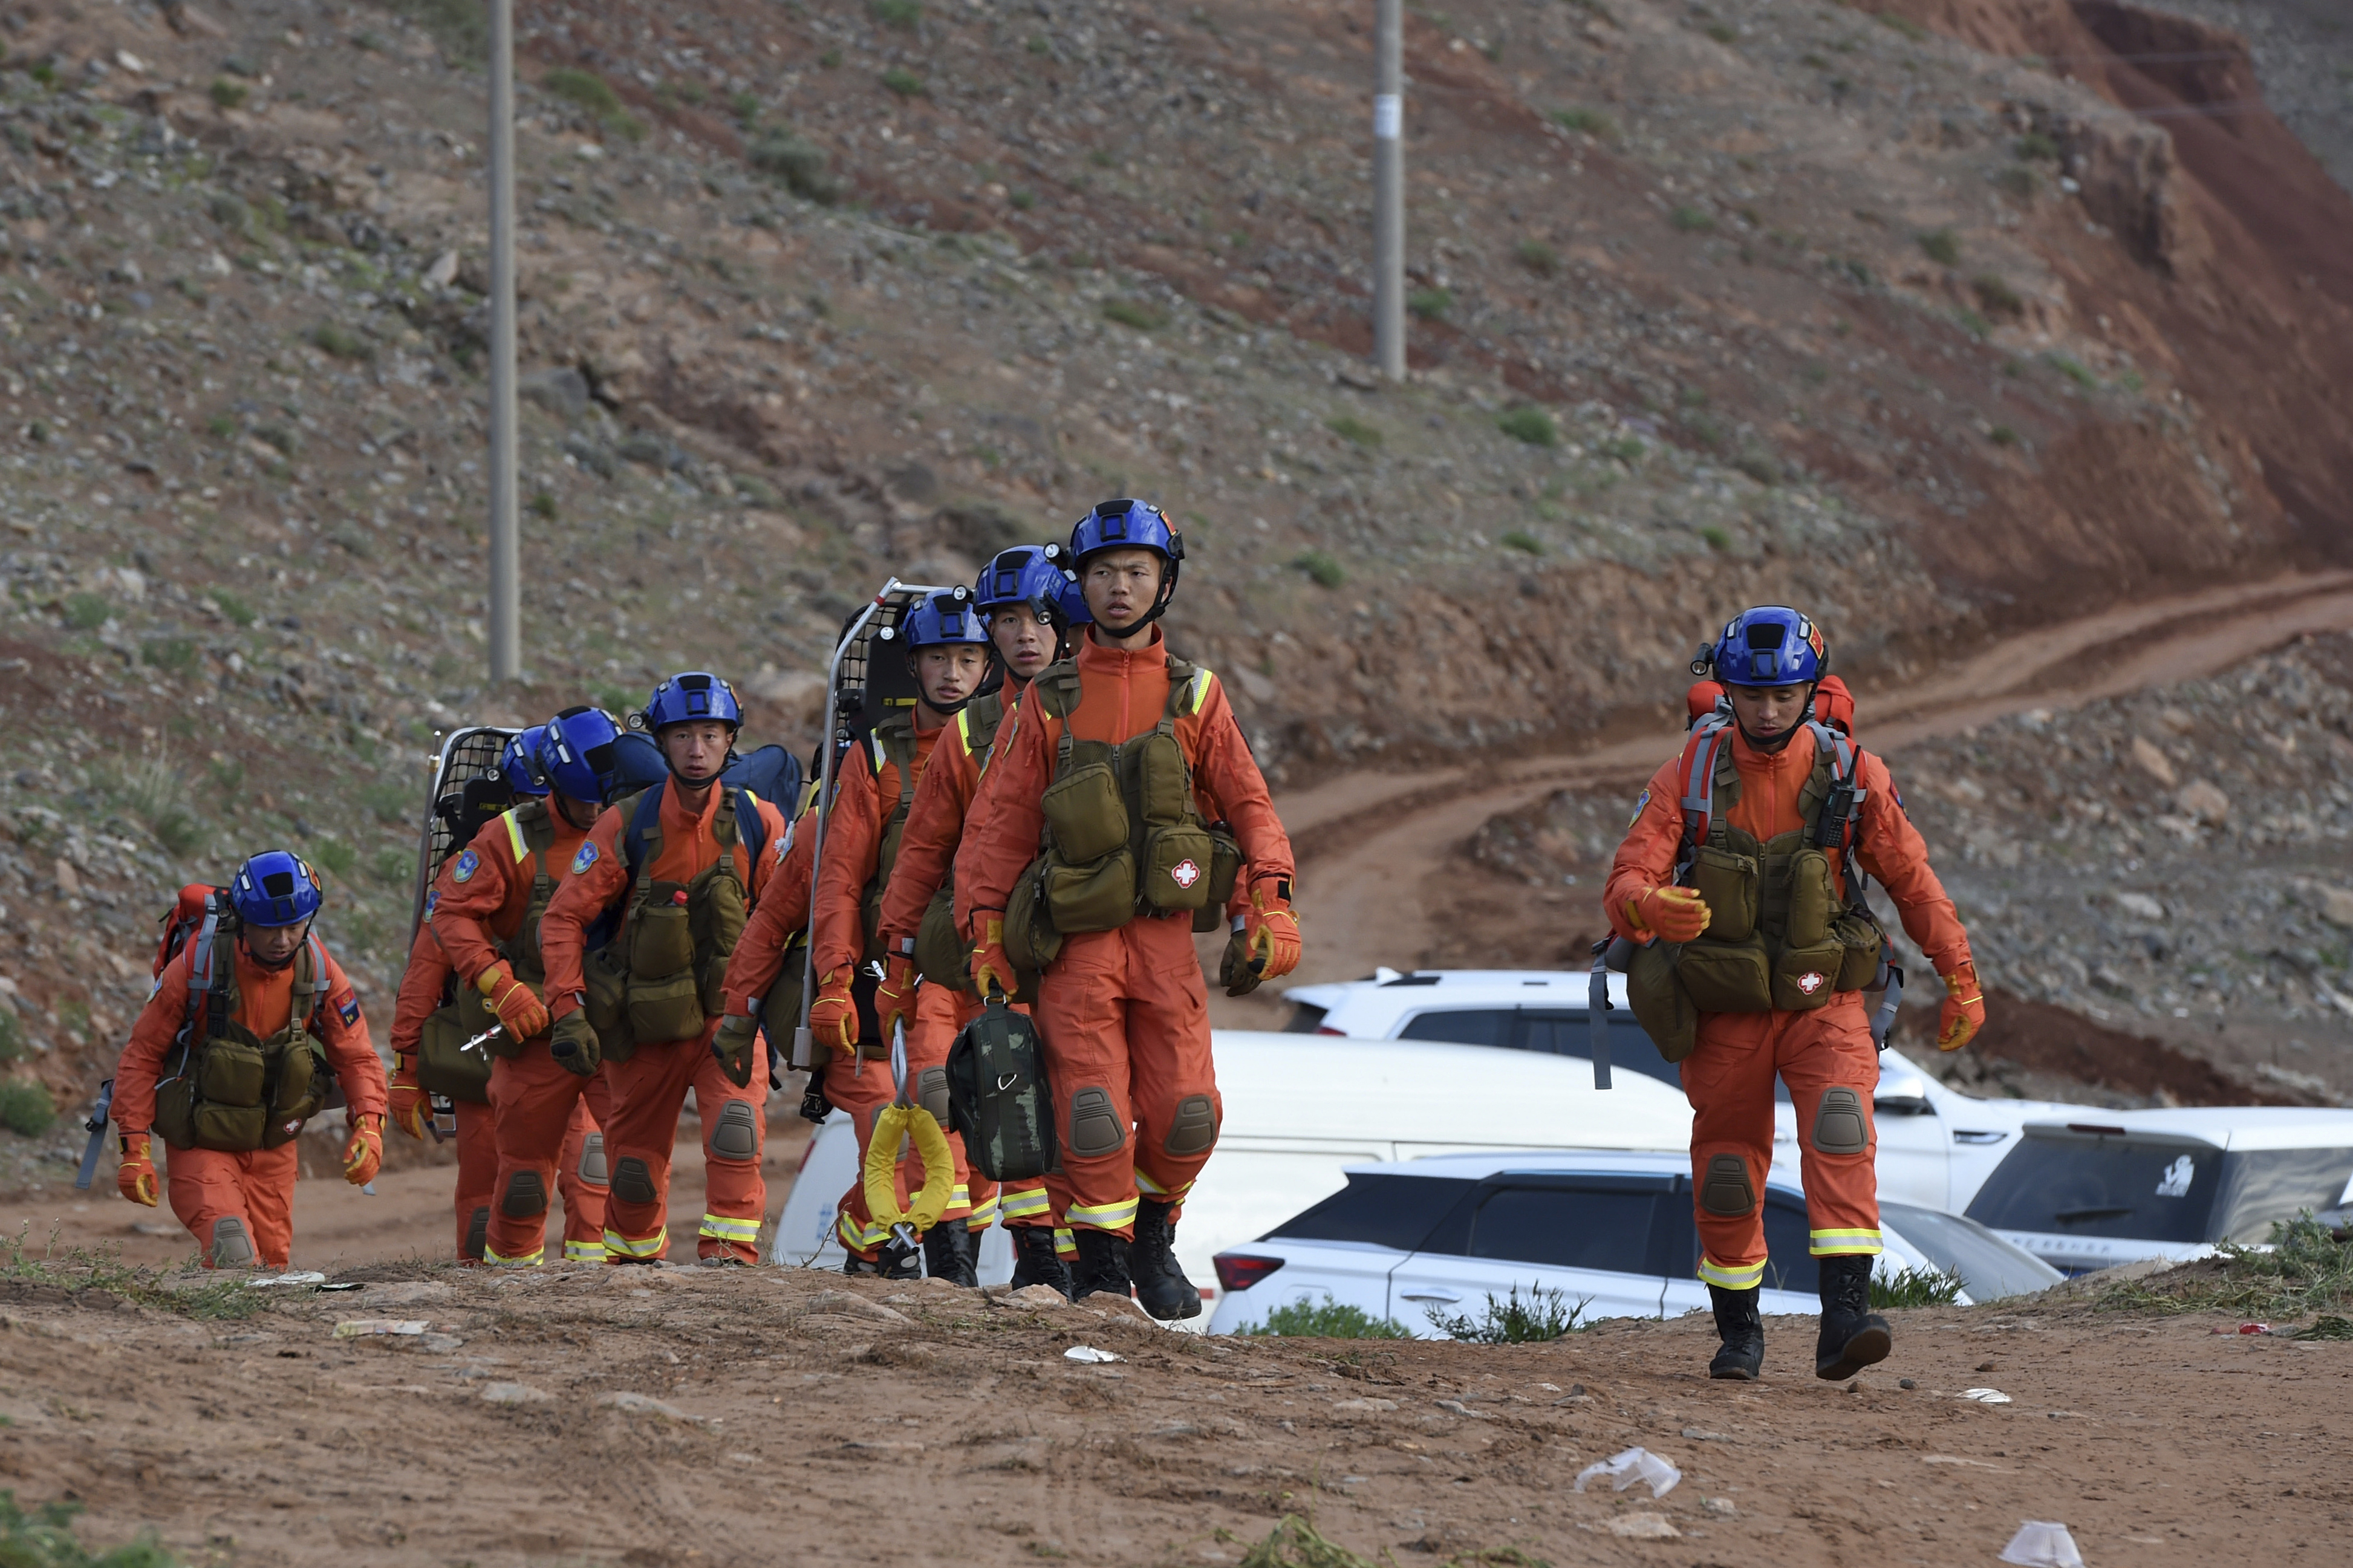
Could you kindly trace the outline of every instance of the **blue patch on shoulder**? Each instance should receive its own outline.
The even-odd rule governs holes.
[[[453,881],[459,884],[467,883],[479,868],[480,860],[476,853],[470,848],[459,855],[454,864],[452,874]]]
[[[438,907],[438,889],[428,889],[426,898],[425,909],[428,920]]]
[[[591,840],[583,843],[570,868],[570,874],[576,876],[586,873],[598,859],[598,850],[595,842]]]
[[[338,1005],[338,1012],[345,1027],[356,1026],[361,1015],[361,1006],[355,994],[349,994]]]
[[[1644,809],[1646,809],[1651,798],[1651,791],[1645,787],[1637,802],[1633,815],[1629,825],[1630,830],[1640,819]]]

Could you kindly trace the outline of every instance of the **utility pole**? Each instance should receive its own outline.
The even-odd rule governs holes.
[[[486,0],[490,13],[490,189],[491,342],[491,349],[490,580],[488,623],[491,682],[494,687],[512,682],[521,677],[516,373],[517,338],[514,247],[514,115],[512,0]]]
[[[1377,0],[1376,46],[1377,75],[1374,118],[1375,246],[1373,337],[1378,374],[1392,381],[1404,381],[1407,372],[1404,286],[1404,198],[1402,156],[1402,72],[1401,68],[1402,0]]]

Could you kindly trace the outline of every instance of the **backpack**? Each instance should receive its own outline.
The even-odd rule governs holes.
[[[1060,1168],[1060,1159],[1055,1132],[1053,1101],[1047,1078],[1040,1039],[1030,1018],[993,994],[977,1016],[959,1032],[950,1048],[946,1064],[951,1129],[964,1135],[967,1158],[976,1173],[997,1182],[1026,1182]]]
[[[207,918],[226,915],[229,910],[227,888],[203,884],[185,884],[174,904],[158,921],[163,929],[150,977],[158,982],[165,967],[199,934]]]

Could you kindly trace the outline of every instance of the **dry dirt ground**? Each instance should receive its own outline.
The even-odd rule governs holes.
[[[1706,1381],[1703,1322],[1609,1323],[1548,1346],[1196,1339],[1115,1312],[994,1300],[948,1286],[854,1285],[809,1272],[607,1269],[512,1275],[380,1268],[350,1294],[280,1294],[243,1321],[196,1321],[100,1296],[35,1289],[0,1305],[0,1471],[22,1497],[80,1499],[85,1541],[112,1543],[151,1528],[190,1561],[295,1563],[1234,1563],[1292,1512],[1361,1557],[1396,1563],[1785,1564],[1990,1563],[2021,1520],[2063,1520],[2094,1564],[2341,1563],[2353,1493],[2343,1475],[2353,1346],[2216,1335],[2206,1320],[2126,1321],[2069,1300],[1898,1313],[1895,1356],[1849,1389],[1806,1375],[1809,1323],[1771,1323],[1767,1380],[1746,1387]],[[1684,1477],[1664,1498],[1572,1489],[1579,1468],[1636,1444],[1669,1458]],[[417,1338],[337,1338],[339,1321],[423,1320]],[[1082,1345],[1124,1358],[1105,1365],[1069,1359]],[[2011,1395],[1995,1406],[1959,1395],[1987,1386]]]

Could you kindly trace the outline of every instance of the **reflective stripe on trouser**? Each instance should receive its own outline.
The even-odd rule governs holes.
[[[564,1209],[563,1234],[568,1258],[582,1259],[590,1254],[568,1250],[576,1244],[602,1261],[606,1216],[605,1186],[586,1183],[578,1174],[585,1140],[612,1107],[611,1083],[605,1071],[583,1079],[560,1066],[541,1042],[533,1041],[516,1058],[493,1059],[488,1106],[472,1108],[495,1121],[496,1178],[481,1201],[491,1207],[486,1251],[509,1259],[540,1252],[544,1246],[547,1213],[509,1215],[502,1200],[520,1175],[534,1181],[543,1204],[560,1196]]]
[[[543,1247],[525,1255],[511,1258],[502,1256],[486,1246],[483,1260],[486,1265],[500,1267],[540,1267],[543,1259]],[[598,1261],[602,1260],[601,1242],[598,1250]]]
[[[871,1261],[881,1247],[890,1240],[890,1230],[869,1220],[856,1220],[845,1213],[838,1215],[836,1225],[837,1237],[845,1249]]]
[[[699,1236],[752,1247],[756,1257],[756,1242],[761,1221],[757,1219],[743,1219],[706,1213],[702,1215]]]
[[[1183,1140],[1187,1152],[1171,1152],[1179,1108],[1188,1097],[1206,1097],[1215,1116],[1218,1107],[1204,979],[1187,920],[1139,918],[1113,931],[1071,935],[1041,984],[1033,1011],[1044,1046],[1069,1194],[1067,1223],[1131,1233],[1141,1177],[1155,1193],[1183,1194],[1207,1163],[1214,1139]],[[1084,1095],[1089,1113],[1082,1126],[1073,1127],[1073,1100]]]
[[[1051,1203],[1042,1183],[1004,1186],[1000,1191],[999,1217],[1008,1226],[1021,1226],[1035,1223],[1050,1223]]]
[[[759,1164],[765,1121],[763,1108],[768,1087],[765,1060],[756,1058],[749,1086],[734,1086],[708,1049],[714,1019],[696,1039],[638,1047],[628,1062],[607,1062],[602,1070],[612,1082],[614,1104],[605,1123],[606,1152],[612,1183],[607,1194],[605,1240],[617,1263],[663,1256],[667,1246],[667,1211],[672,1150],[687,1090],[693,1089],[702,1138],[706,1191],[705,1213],[726,1220],[748,1222],[754,1233],[765,1215],[765,1189]],[[702,1258],[733,1257],[747,1264],[757,1262],[754,1243],[702,1232],[698,1235],[697,1252]],[[744,1156],[715,1151],[712,1139],[724,1131],[731,1142],[744,1125],[743,1113],[727,1122],[728,1107],[738,1102],[750,1108],[751,1151]],[[623,1173],[631,1160],[641,1163],[652,1189],[652,1201],[630,1201]]]
[[[1863,1255],[1877,1255],[1883,1251],[1881,1231],[1874,1229],[1814,1230],[1810,1233],[1810,1253],[1816,1257]]]
[[[1745,1265],[1723,1265],[1703,1254],[1697,1272],[1699,1278],[1706,1283],[1735,1290],[1756,1289],[1760,1285],[1767,1264],[1765,1260]]]
[[[1066,1226],[1057,1226],[1053,1232],[1055,1246],[1058,1256],[1067,1258],[1075,1258],[1077,1253],[1073,1230]]]
[[[269,1149],[241,1152],[169,1147],[157,1136],[152,1145],[164,1164],[166,1202],[200,1247],[205,1267],[213,1267],[214,1227],[220,1219],[239,1220],[260,1267],[286,1268],[290,1256],[292,1205],[298,1166],[298,1140]]]
[[[455,1255],[462,1261],[470,1260],[467,1249],[474,1213],[494,1205],[498,1163],[493,1113],[488,1104],[467,1101],[454,1102],[458,1166],[454,1197],[456,1226]]]
[[[1844,994],[1815,1012],[1700,1015],[1695,1049],[1681,1065],[1681,1075],[1694,1114],[1692,1142],[1694,1218],[1704,1258],[1725,1274],[1746,1274],[1767,1261],[1765,1214],[1767,1174],[1773,1159],[1775,1075],[1787,1083],[1794,1104],[1809,1226],[1814,1237],[1853,1238],[1858,1245],[1810,1247],[1816,1256],[1877,1250],[1878,1227],[1872,1100],[1879,1063],[1859,994]],[[1729,1155],[1740,1158],[1754,1201],[1744,1215],[1710,1209],[1711,1195],[1724,1208],[1727,1184],[1711,1164]],[[1820,1119],[1825,1094],[1841,1088],[1851,1092],[1840,1097],[1827,1128]],[[1795,1272],[1796,1258],[1775,1259],[1785,1272]],[[1841,1152],[1825,1153],[1818,1144],[1826,1136]]]
[[[859,1163],[850,1185],[839,1202],[837,1231],[847,1248],[870,1262],[889,1237],[887,1227],[874,1226],[863,1188],[864,1163],[877,1116],[896,1096],[888,1062],[873,1060],[859,1061],[838,1055],[828,1066],[824,1079],[827,1099],[851,1117],[857,1139]],[[911,1096],[918,1075],[927,1068],[944,1067],[962,1013],[956,994],[944,987],[926,985],[918,989],[915,1021],[907,1037],[907,1071]],[[954,1193],[943,1219],[970,1219],[978,1202],[994,1205],[997,1184],[971,1173],[960,1135],[950,1133],[946,1139],[955,1160]],[[923,1183],[921,1161],[910,1144],[902,1152],[896,1172],[896,1196],[902,1207]]]
[[[607,1260],[607,1251],[601,1233],[596,1239],[588,1241],[565,1240],[564,1256],[567,1262],[575,1262],[602,1264]]]

